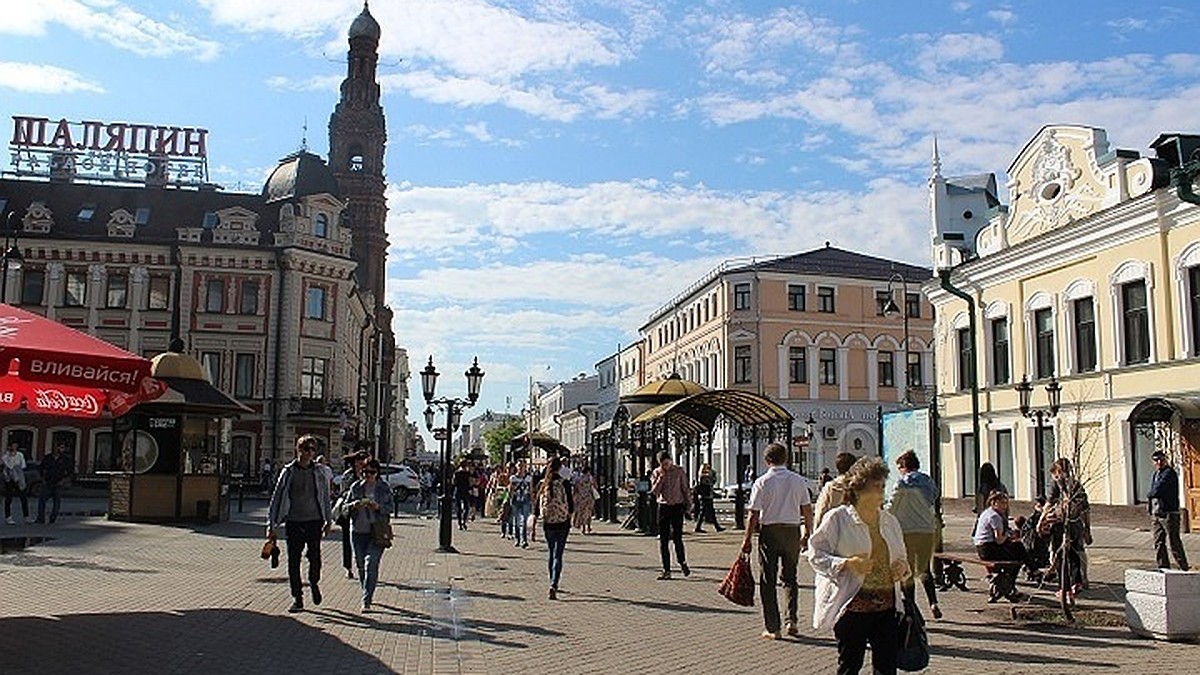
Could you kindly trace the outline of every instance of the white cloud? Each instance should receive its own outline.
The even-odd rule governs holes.
[[[943,66],[950,63],[976,61],[981,62],[996,61],[1003,57],[1004,49],[1002,43],[994,37],[977,34],[965,33],[961,34],[947,34],[938,36],[923,46],[918,55],[918,63],[923,66],[930,65]]]
[[[0,32],[39,36],[44,35],[48,24],[60,24],[84,37],[107,43],[112,46],[142,56],[162,57],[184,55],[203,61],[215,59],[220,51],[219,43],[194,36],[169,24],[151,18],[115,0],[39,0],[35,2],[12,1],[4,4],[4,21],[0,22]]]
[[[0,62],[0,88],[6,88],[28,93],[47,94],[66,94],[80,92],[104,93],[104,88],[99,84],[86,79],[78,73],[51,65],[13,62]]]
[[[445,77],[426,71],[383,76],[379,78],[384,87],[401,89],[413,97],[435,103],[449,104],[466,107],[500,104],[534,116],[560,122],[571,122],[585,112],[582,106],[562,98],[549,86],[524,88],[507,84],[498,84],[479,78]]]
[[[625,119],[646,117],[651,114],[653,105],[659,97],[656,92],[644,89],[625,91],[614,91],[603,85],[592,85],[581,88],[580,98],[593,111],[593,115],[600,119],[612,119],[621,118]]]
[[[1012,24],[1016,23],[1018,19],[1018,15],[1010,9],[1006,8],[1000,8],[986,12],[987,16],[998,23],[1003,27],[1007,27]]]

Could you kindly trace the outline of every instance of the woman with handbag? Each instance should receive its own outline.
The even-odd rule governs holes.
[[[365,450],[361,450],[344,457],[344,463],[346,467],[336,487],[343,491],[347,491],[355,482],[361,478],[361,474],[370,456]],[[342,533],[342,563],[348,579],[354,579],[353,566],[353,554],[350,525],[348,515],[343,508],[342,513],[335,513],[335,520]]]
[[[385,481],[379,480],[380,466],[378,460],[372,458],[366,463],[362,473],[362,478],[350,487],[344,502],[351,528],[351,537],[356,565],[362,590],[361,609],[364,613],[370,611],[378,579],[380,560],[385,548],[390,546],[390,517],[393,507],[392,491]],[[380,536],[385,529],[388,536]]]
[[[580,529],[582,534],[592,534],[591,523],[593,517],[596,492],[595,484],[590,467],[584,466],[578,478],[574,483],[574,502],[575,508],[573,516],[573,523],[576,528]]]
[[[902,530],[895,516],[882,509],[888,468],[879,457],[865,457],[856,461],[844,477],[845,503],[826,514],[809,540],[808,558],[816,572],[813,627],[821,632],[832,629],[838,644],[838,675],[858,673],[863,665],[867,643],[871,645],[873,672],[884,675],[896,674],[899,644],[898,615],[905,607],[900,583],[911,575]]]
[[[571,514],[573,510],[573,496],[570,484],[562,478],[559,472],[562,466],[561,459],[556,456],[551,458],[548,470],[538,489],[538,503],[544,530],[544,534],[548,547],[548,565],[550,586],[548,596],[552,600],[556,599],[559,582],[561,576],[565,546],[571,527]]]

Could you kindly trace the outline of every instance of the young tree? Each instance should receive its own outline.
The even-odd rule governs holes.
[[[511,440],[525,431],[524,421],[520,419],[510,419],[499,426],[488,430],[482,436],[486,450],[494,466],[503,463],[505,459],[506,450]]]

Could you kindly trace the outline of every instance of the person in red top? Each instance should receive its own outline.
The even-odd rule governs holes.
[[[663,571],[656,579],[661,580],[671,580],[670,548],[669,543],[673,541],[677,560],[685,577],[690,575],[690,570],[686,562],[686,554],[682,537],[684,514],[691,501],[687,475],[681,468],[674,464],[668,451],[662,451],[659,455],[659,465],[651,474],[651,493],[657,498],[658,508],[658,521],[660,552]]]

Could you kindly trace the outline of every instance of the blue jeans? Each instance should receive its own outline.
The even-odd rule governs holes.
[[[361,599],[363,604],[369,606],[373,601],[373,596],[377,585],[380,562],[383,550],[375,544],[371,533],[352,532],[351,537],[356,565],[358,572],[362,594]]]
[[[514,501],[512,504],[512,533],[516,543],[528,543],[528,538],[527,525],[531,507],[529,500],[520,502]]]
[[[39,522],[45,522],[46,501],[51,500],[52,504],[50,519],[51,523],[55,522],[58,516],[61,504],[60,485],[43,484],[39,498],[37,520]]]
[[[557,590],[562,571],[563,557],[566,542],[570,531],[570,522],[550,525],[544,526],[544,533],[548,548],[548,566],[550,585]]]

